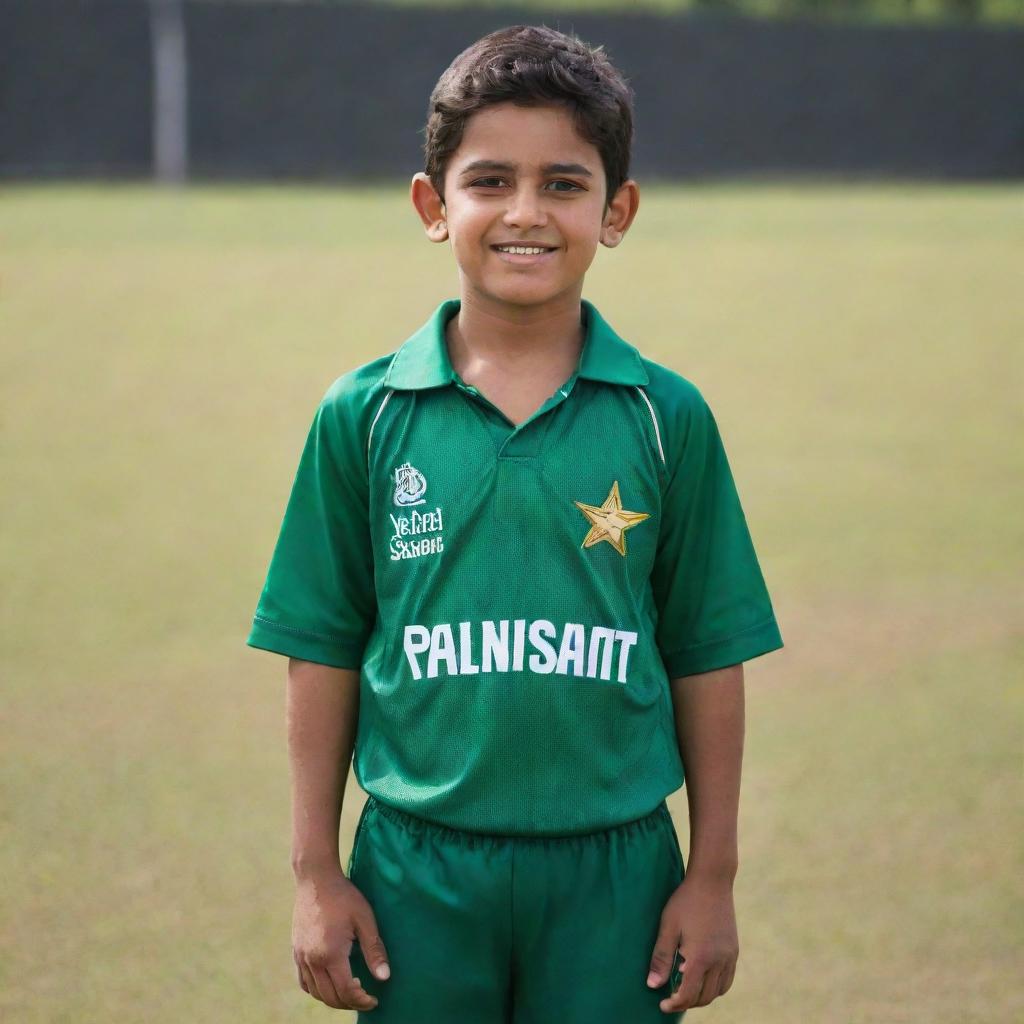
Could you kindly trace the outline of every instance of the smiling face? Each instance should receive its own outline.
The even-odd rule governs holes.
[[[537,311],[579,301],[584,277],[600,244],[617,246],[637,211],[636,183],[625,182],[606,207],[606,180],[599,150],[577,133],[570,112],[563,106],[525,107],[503,102],[480,110],[469,118],[460,143],[447,164],[443,204],[424,173],[414,176],[413,200],[433,241],[450,240],[459,270],[463,297],[496,311],[527,308]]]

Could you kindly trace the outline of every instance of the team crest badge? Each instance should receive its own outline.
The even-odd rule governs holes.
[[[623,509],[617,479],[613,484],[610,492],[601,506],[593,506],[577,501],[573,502],[592,526],[582,542],[582,548],[589,548],[603,541],[607,542],[622,556],[626,555],[625,532],[649,518],[650,514]]]
[[[424,497],[427,487],[427,483],[423,474],[407,462],[395,470],[395,481],[394,504],[401,507],[406,507],[420,505],[425,503]]]

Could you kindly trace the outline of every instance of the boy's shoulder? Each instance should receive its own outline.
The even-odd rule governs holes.
[[[640,348],[614,329],[591,302],[583,300],[588,322],[586,349],[581,362],[582,374],[603,381],[635,387],[662,418],[671,420],[686,419],[706,408],[704,397],[695,383],[669,367],[646,356]]]
[[[667,405],[683,407],[700,405],[705,401],[702,392],[693,381],[674,370],[646,356],[640,351],[640,361],[649,378],[649,382],[646,389],[652,396],[656,396]]]
[[[360,436],[366,436],[374,418],[378,415],[389,391],[386,382],[387,373],[397,352],[393,351],[354,368],[339,376],[329,385],[320,402],[317,412],[318,419],[325,419],[336,429],[346,433],[353,432]]]
[[[713,415],[701,390],[693,381],[668,367],[640,353],[640,360],[649,380],[643,390],[651,402],[667,433],[667,440],[684,440],[692,424],[704,421]]]
[[[425,361],[433,364],[439,362],[436,351],[438,327],[455,303],[448,299],[436,308],[425,323],[388,352],[354,368],[335,379],[322,399],[321,409],[329,409],[351,420],[367,413],[372,417],[376,415],[381,404],[395,387],[396,380],[405,378],[395,369],[407,363],[413,363],[413,373]]]

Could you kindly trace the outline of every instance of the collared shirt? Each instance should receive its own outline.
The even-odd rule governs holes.
[[[644,816],[684,783],[668,680],[740,663],[783,645],[714,417],[694,384],[640,355],[584,300],[585,339],[576,371],[532,416],[517,426],[453,371],[444,330],[460,303],[449,299],[395,352],[344,375],[331,386],[313,419],[248,643],[278,653],[362,672],[354,764],[358,783],[378,800],[448,827],[493,834],[564,835],[595,831]]]

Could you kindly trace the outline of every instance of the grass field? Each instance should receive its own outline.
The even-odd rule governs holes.
[[[0,377],[2,465],[3,791],[0,813],[0,1018],[13,1024],[212,1024],[344,1019],[297,989],[291,957],[283,660],[242,646],[310,417],[326,386],[340,373],[401,343],[457,285],[449,250],[424,241],[401,187],[374,190],[212,189],[165,195],[143,188],[9,188],[0,203]],[[736,982],[725,998],[686,1016],[719,1024],[1006,1024],[1023,1019],[1021,801],[1024,520],[1024,357],[1024,192],[1018,187],[806,187],[645,189],[639,219],[624,247],[599,254],[585,292],[625,337],[696,382],[717,414],[787,647],[747,666],[747,730],[737,897],[741,950]],[[342,827],[345,857],[363,796],[352,779]],[[669,799],[686,850],[684,791]]]

